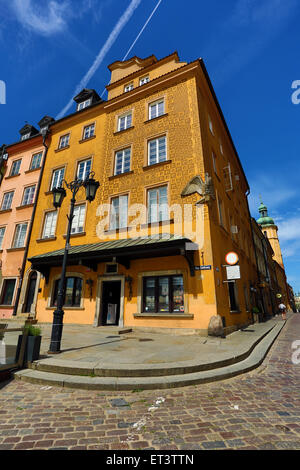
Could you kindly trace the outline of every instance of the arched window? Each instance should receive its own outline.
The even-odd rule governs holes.
[[[65,294],[64,307],[80,307],[81,303],[82,289],[83,282],[81,278],[73,276],[66,277],[65,284],[65,289],[64,287]],[[51,302],[51,307],[57,307],[57,300],[59,284],[60,279],[57,279],[54,284]]]

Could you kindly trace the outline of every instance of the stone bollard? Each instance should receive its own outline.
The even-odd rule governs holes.
[[[211,317],[209,322],[208,329],[208,335],[210,336],[225,337],[223,324],[222,319],[220,315],[216,315]]]

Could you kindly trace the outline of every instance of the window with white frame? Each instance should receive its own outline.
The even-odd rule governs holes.
[[[82,204],[80,205],[76,205],[74,208],[74,217],[72,222],[71,233],[72,234],[80,233],[84,232],[85,215],[86,209],[86,204]]]
[[[43,239],[55,237],[55,234],[57,219],[57,211],[50,211],[52,212],[47,212],[45,216],[42,237]]]
[[[110,225],[111,230],[128,227],[127,226],[128,218],[128,195],[123,195],[121,196],[115,197],[111,199]]]
[[[60,137],[59,144],[59,149],[65,148],[69,146],[69,144],[70,134],[66,134],[66,135]]]
[[[30,168],[32,170],[39,168],[40,168],[41,164],[42,154],[42,152],[41,152],[34,155],[33,155]]]
[[[30,137],[30,133],[28,133],[23,135],[22,134],[21,141],[28,139]]]
[[[118,131],[121,131],[130,128],[132,125],[132,112],[129,112],[121,116],[119,116],[118,121]]]
[[[166,140],[166,136],[164,136],[148,141],[148,165],[151,165],[162,162],[167,160]]]
[[[19,175],[20,171],[21,162],[22,160],[20,159],[18,160],[17,160],[13,162],[11,167],[10,176],[14,176]]]
[[[84,128],[83,136],[83,140],[88,139],[94,136],[95,134],[95,123],[92,124],[85,127]]]
[[[208,117],[209,127],[211,133],[214,134],[213,124],[211,119],[209,115]]]
[[[90,106],[91,102],[91,99],[87,99],[89,100],[85,100],[84,102],[79,103],[77,107],[77,111],[79,111],[86,108],[86,107]]]
[[[0,249],[2,249],[2,246],[5,233],[6,227],[1,227],[0,230]]]
[[[160,116],[164,114],[165,112],[164,99],[161,99],[159,100],[149,104],[149,114],[148,119],[150,120]]]
[[[87,177],[88,179],[89,174],[91,171],[91,163],[92,163],[91,159],[89,159],[79,162],[77,170],[77,177],[78,179],[84,181]]]
[[[116,152],[115,157],[115,163],[114,174],[116,175],[128,172],[130,171],[131,150],[130,146],[129,148],[124,149]]]
[[[149,76],[148,76],[141,78],[139,82],[140,86],[141,85],[148,83],[150,80]]]
[[[132,90],[134,87],[133,83],[132,83],[125,85],[124,90],[124,92],[128,92]]]
[[[51,191],[56,188],[61,187],[64,176],[65,168],[61,168],[53,171],[52,179],[51,183],[50,190]]]
[[[167,186],[163,186],[157,188],[149,189],[148,192],[148,223],[153,223],[168,220],[169,216],[168,203]]]
[[[13,241],[12,248],[23,248],[25,245],[25,241],[27,230],[28,223],[20,223],[22,224],[17,224],[16,227]]]
[[[23,195],[22,204],[21,204],[22,206],[26,205],[33,204],[34,200],[35,190],[36,186],[34,185],[26,188],[25,189]]]
[[[12,202],[14,194],[14,191],[12,191],[4,194],[1,207],[1,210],[7,210],[11,209]]]

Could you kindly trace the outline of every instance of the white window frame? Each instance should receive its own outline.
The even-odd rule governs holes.
[[[20,170],[22,159],[17,159],[19,160],[14,160],[12,163],[10,173],[9,177],[10,176],[16,176],[20,174]],[[14,169],[14,168],[17,168],[17,174]]]
[[[57,222],[57,218],[58,212],[54,210],[55,211],[50,211],[45,214],[43,227],[42,238],[43,239],[52,238],[56,235],[55,234]],[[51,217],[51,219],[49,223],[48,220],[50,217]]]
[[[4,193],[2,201],[1,210],[7,210],[11,209],[13,199],[14,195],[14,191],[10,191],[5,193]],[[6,200],[9,200],[9,205],[7,204]],[[11,195],[11,197],[8,196]]]
[[[85,140],[95,136],[95,123],[93,123],[84,127],[83,136],[83,140]]]
[[[51,182],[50,191],[51,191],[55,188],[60,187],[62,182],[64,178],[65,171],[65,167],[61,167],[63,168],[60,168],[53,170]],[[57,179],[58,180],[57,182],[61,181],[60,182],[60,184],[57,184],[55,187],[54,184],[55,176],[58,172],[59,174],[59,175]]]
[[[110,230],[114,230],[128,227],[128,201],[129,197],[127,193],[124,195],[117,196],[111,198],[110,209]],[[118,204],[114,204],[114,201],[118,202]]]
[[[214,134],[214,130],[213,123],[210,116],[208,116],[208,122],[210,131],[212,134],[213,136]]]
[[[69,132],[68,134],[66,134],[60,137],[59,144],[59,149],[65,148],[69,146],[70,134]]]
[[[26,140],[29,138],[30,138],[30,133],[28,133],[21,136],[21,141]]]
[[[158,100],[157,100],[149,104],[148,109],[148,118],[149,120],[154,119],[165,114],[165,99],[163,98]],[[162,102],[163,106],[162,112],[159,112],[159,106]],[[152,111],[153,107],[155,111],[154,114],[156,114],[152,116]]]
[[[34,199],[35,195],[36,185],[32,185],[25,188],[23,194],[21,206],[24,206],[29,205],[34,203]]]
[[[17,278],[11,277],[8,278],[3,278],[2,280],[0,296],[0,302],[2,299],[3,295],[3,291],[6,281],[13,280],[15,281],[11,304],[5,304],[11,306],[15,303],[14,302],[15,295],[17,283]],[[4,305],[3,303],[2,305]]]
[[[24,223],[20,223],[16,225],[13,239],[12,248],[23,248],[25,247],[26,235],[27,235],[28,223],[26,222]],[[25,235],[23,230],[22,229],[23,227],[26,227]],[[23,244],[19,243],[22,242]],[[21,227],[20,229],[18,228]]]
[[[31,163],[30,166],[30,170],[32,170],[37,169],[41,167],[41,163],[43,154],[43,152],[39,152],[37,153],[32,155]],[[38,161],[39,162],[39,166],[34,166],[33,164],[36,157],[40,157]]]
[[[87,177],[90,172],[91,172],[92,164],[92,160],[90,157],[89,159],[83,160],[78,163],[76,175],[77,178],[82,180],[83,182]],[[80,169],[83,164],[83,171],[82,178],[79,178]],[[87,172],[87,168],[89,162],[89,169]]]
[[[81,204],[75,205],[74,210],[74,217],[72,221],[71,234],[76,234],[85,232],[84,231],[85,224],[86,210],[86,204],[85,203]]]
[[[124,93],[128,92],[132,90],[133,90],[134,86],[133,82],[130,83],[124,86]]]
[[[148,166],[155,165],[153,164],[161,163],[167,161],[168,157],[167,152],[167,136],[165,135],[158,137],[157,138],[148,140]],[[160,157],[159,150],[159,141],[162,139],[166,140],[165,141],[165,156],[162,160]],[[150,149],[151,145],[154,141],[156,146],[155,151],[155,162],[150,162]]]
[[[114,175],[117,175],[127,173],[130,171],[131,165],[131,147],[127,147],[127,148],[120,150],[116,151],[115,154],[114,171]],[[129,166],[128,170],[125,171],[125,154],[129,149]],[[117,165],[119,160],[118,159],[120,155],[121,161],[121,172],[118,172],[117,174]]]
[[[168,185],[163,185],[158,187],[150,188],[147,191],[147,217],[148,223],[155,223],[164,221],[169,220],[168,199]],[[160,190],[164,188],[166,189],[166,195],[164,196],[167,202],[161,202],[160,195]],[[153,205],[151,199],[151,194],[155,195],[156,202]],[[154,218],[152,215],[154,210],[155,213]]]
[[[5,225],[4,227],[0,227],[0,250],[2,249],[3,243],[4,238],[6,230],[6,229]]]
[[[117,128],[118,132],[125,130],[131,127],[132,127],[132,111],[128,111],[128,112],[123,114],[118,117],[118,126]],[[121,126],[122,120],[124,120],[124,126],[122,129]]]
[[[150,80],[149,75],[145,76],[141,78],[140,77],[139,84],[141,86],[149,82]]]
[[[78,111],[82,110],[89,106],[90,106],[91,102],[91,98],[88,99],[82,102],[78,103],[77,110]]]

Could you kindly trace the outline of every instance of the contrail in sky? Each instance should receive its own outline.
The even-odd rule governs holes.
[[[118,22],[113,29],[105,43],[99,52],[94,62],[88,71],[82,79],[76,88],[74,92],[73,96],[77,95],[83,88],[85,88],[90,79],[91,79],[101,64],[104,58],[118,37],[120,33],[131,17],[136,9],[140,4],[142,0],[132,0],[127,9],[120,18]],[[65,115],[65,114],[73,104],[73,97],[69,102],[57,116],[56,119],[59,119]]]

